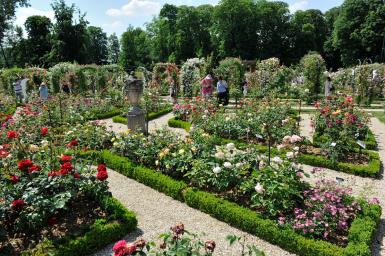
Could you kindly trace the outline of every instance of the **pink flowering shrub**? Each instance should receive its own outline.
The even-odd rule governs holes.
[[[173,112],[176,117],[181,120],[186,121],[190,121],[194,122],[200,120],[204,116],[209,116],[216,112],[218,109],[216,102],[214,100],[202,98],[200,96],[190,99],[186,99],[184,100],[180,103],[174,105]]]
[[[283,217],[279,218],[279,223],[282,224],[288,222],[292,225],[294,229],[306,236],[317,238],[322,238],[326,240],[333,241],[344,242],[346,236],[351,222],[361,210],[359,203],[350,197],[351,190],[343,188],[337,186],[335,181],[321,180],[315,187],[305,191],[304,196],[303,209],[295,208],[293,218],[288,220]]]

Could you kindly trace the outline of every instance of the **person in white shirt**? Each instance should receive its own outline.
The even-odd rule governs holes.
[[[220,104],[227,105],[228,103],[228,87],[227,83],[223,78],[221,75],[217,84],[218,100]]]
[[[332,81],[330,77],[331,76],[328,76],[325,83],[325,97],[326,97],[330,96],[333,89]]]

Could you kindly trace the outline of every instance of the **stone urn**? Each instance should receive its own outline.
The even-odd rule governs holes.
[[[143,81],[138,79],[130,79],[126,81],[124,89],[125,96],[127,96],[129,102],[132,107],[131,108],[127,115],[128,124],[128,129],[145,133],[146,131],[145,112],[140,107],[140,100],[143,93]]]

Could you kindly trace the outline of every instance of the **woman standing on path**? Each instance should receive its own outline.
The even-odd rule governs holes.
[[[213,81],[214,81],[211,75],[209,73],[201,82],[201,87],[202,87],[201,91],[202,95],[205,99],[211,98],[213,94]]]

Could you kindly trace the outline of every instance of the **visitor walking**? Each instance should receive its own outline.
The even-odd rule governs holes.
[[[223,78],[221,75],[217,84],[218,100],[219,104],[227,105],[228,103],[228,87],[227,83]]]
[[[15,92],[16,100],[19,103],[23,103],[23,99],[24,99],[21,83],[21,79],[16,80],[13,84],[14,92]]]
[[[327,78],[325,84],[325,97],[326,97],[330,96],[333,90],[334,90],[333,87],[332,81],[330,77],[331,76],[327,76]]]
[[[245,81],[242,86],[242,89],[244,97],[248,96],[247,95],[249,86],[247,81]]]
[[[171,79],[169,89],[170,98],[172,103],[175,104],[177,103],[177,88],[176,83],[172,80],[174,79]]]
[[[40,98],[41,100],[46,101],[48,98],[48,87],[44,81],[43,81],[40,86],[39,88],[39,92]]]
[[[209,73],[201,82],[201,92],[203,97],[207,99],[212,97],[214,89],[213,88],[213,83],[214,81],[211,75]]]

